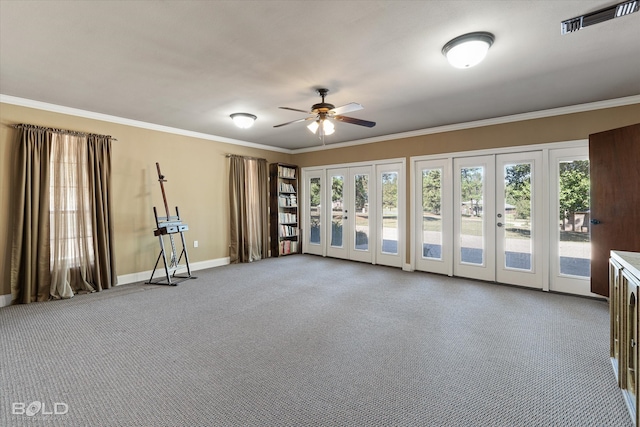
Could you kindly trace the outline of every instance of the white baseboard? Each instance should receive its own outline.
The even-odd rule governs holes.
[[[4,295],[0,295],[0,307],[3,307],[11,305],[12,297],[12,295],[11,294],[8,294]]]
[[[228,257],[209,260],[191,263],[190,266],[191,271],[196,271],[226,265],[230,263],[230,258]],[[118,285],[133,283],[144,281],[148,281],[152,274],[153,270],[145,271],[118,276]],[[163,267],[158,267],[155,274],[156,278],[164,273]],[[178,270],[178,274],[182,273],[182,269]]]
[[[190,264],[191,271],[201,270],[226,265],[230,263],[230,257],[224,257],[226,258],[215,259],[197,262]],[[135,273],[118,276],[118,285],[140,282],[141,281],[146,281],[151,277],[152,270]],[[0,295],[0,307],[3,307],[11,305],[12,297],[11,293],[4,295]],[[156,277],[159,272],[162,274],[161,270],[156,272]],[[178,270],[179,273],[182,270]]]

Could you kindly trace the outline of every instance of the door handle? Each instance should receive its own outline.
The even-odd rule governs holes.
[[[601,223],[601,221],[597,219],[591,219],[590,222],[591,224],[596,225]]]
[[[498,222],[497,225],[498,227],[502,227],[504,224],[500,222]]]

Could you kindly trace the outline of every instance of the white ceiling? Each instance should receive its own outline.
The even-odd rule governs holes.
[[[335,134],[326,138],[327,144],[359,140],[429,128],[631,96],[640,94],[640,12],[561,36],[559,22],[615,4],[617,0],[409,1],[16,1],[0,0],[0,95],[27,99],[232,139],[288,149],[319,146],[320,142],[300,122],[276,129],[272,126],[305,117],[303,113],[278,109],[281,105],[306,110],[319,100],[314,88],[325,87],[331,89],[326,101],[338,106],[351,102],[361,103],[365,109],[347,115],[376,122],[374,129],[337,122]],[[485,61],[474,68],[462,70],[450,67],[441,53],[442,46],[455,36],[474,31],[490,31],[497,37]],[[235,127],[228,115],[243,111],[259,117],[253,127],[244,131]]]

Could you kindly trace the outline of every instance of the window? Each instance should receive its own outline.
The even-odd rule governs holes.
[[[53,134],[52,141],[50,168],[50,231],[51,267],[52,271],[62,268],[78,268],[85,264],[90,265],[94,264],[93,236],[90,195],[89,191],[86,138],[63,134]]]

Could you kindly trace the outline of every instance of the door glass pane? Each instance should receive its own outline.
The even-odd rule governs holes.
[[[572,161],[560,160],[559,165],[558,187],[559,191],[559,217],[558,224],[560,229],[559,254],[560,274],[577,276],[590,277],[590,261],[591,255],[590,232],[590,183],[589,160],[576,160]]]
[[[460,212],[460,234],[461,262],[482,265],[484,264],[484,236],[483,203],[484,167],[471,167],[467,168],[461,168],[460,194],[461,198],[459,202],[461,207]]]
[[[504,165],[504,195],[505,205],[502,212],[498,211],[502,218],[498,217],[497,221],[503,223],[505,228],[504,233],[505,267],[507,268],[531,271],[533,250],[532,239],[532,211],[531,188],[532,182],[531,163]]]
[[[354,249],[359,250],[368,250],[370,228],[369,217],[369,209],[368,186],[369,178],[368,174],[360,174],[354,176],[355,214],[355,240]]]
[[[344,204],[344,176],[332,176],[332,223],[331,246],[334,247],[342,247],[343,243],[343,228],[344,222],[343,218]]]
[[[389,254],[398,254],[398,172],[387,172],[382,174],[382,209],[383,213],[382,218],[382,252]]]
[[[422,231],[423,243],[422,258],[442,259],[442,218],[441,214],[442,192],[442,167],[435,169],[424,169],[422,172]]]
[[[309,193],[310,201],[309,199],[310,213],[310,244],[321,244],[321,238],[320,228],[321,224],[321,208],[320,204],[321,186],[321,182],[319,177],[310,178],[309,185]]]

